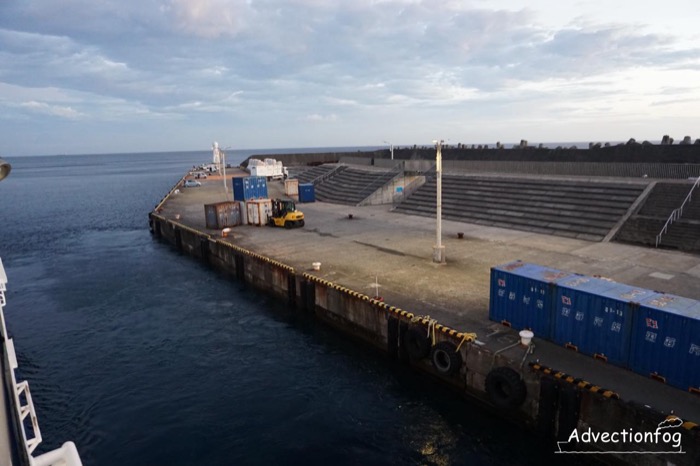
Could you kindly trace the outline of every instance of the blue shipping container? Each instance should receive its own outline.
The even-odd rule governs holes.
[[[233,186],[234,200],[243,201],[254,198],[254,186],[251,186],[251,181],[250,183],[249,177],[234,177],[233,180]]]
[[[657,294],[656,292],[595,278],[578,275],[558,282],[554,318],[554,341],[563,345],[571,344],[578,348],[579,352],[593,356],[598,355],[605,358],[610,363],[624,367],[628,367],[633,314],[639,302]]]
[[[546,339],[551,339],[553,331],[553,321],[552,317],[555,294],[555,283],[567,277],[572,277],[571,273],[537,265],[518,261],[491,268],[491,280],[489,318],[494,321],[505,323],[518,330],[529,329],[533,331],[536,336]]]
[[[255,199],[262,199],[268,197],[267,182],[265,177],[259,177],[250,176],[246,177],[233,177],[233,184],[234,200],[241,201],[245,201]]]
[[[257,199],[267,199],[268,197],[267,179],[265,177],[259,176],[261,177],[254,177],[257,178],[257,195],[258,193]]]
[[[632,343],[629,364],[630,369],[644,376],[655,374],[665,378],[667,383],[684,390],[694,389],[700,391],[700,302],[687,298],[666,294],[659,294],[642,301],[635,315],[632,333]]]
[[[315,202],[315,193],[314,186],[311,182],[306,184],[298,184],[298,192],[299,202],[302,203]]]

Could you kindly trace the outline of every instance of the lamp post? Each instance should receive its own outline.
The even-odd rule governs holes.
[[[441,232],[442,195],[441,191],[442,187],[442,152],[441,154],[443,140],[435,140],[433,141],[436,145],[436,227],[436,244],[433,249],[433,262],[441,264],[445,264],[445,248],[441,242]]]
[[[223,180],[225,195],[225,200],[228,201],[228,188],[226,176],[225,151],[219,150],[220,155],[221,171]]]
[[[394,148],[393,144],[387,141],[382,141],[386,144],[388,144],[390,145],[390,149],[391,159],[392,161],[394,158]]]

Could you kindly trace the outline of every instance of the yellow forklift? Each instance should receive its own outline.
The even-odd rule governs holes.
[[[272,226],[284,227],[288,229],[298,227],[303,227],[305,223],[304,220],[304,215],[301,211],[297,211],[294,201],[283,199],[272,199],[272,214],[269,220],[269,225]]]

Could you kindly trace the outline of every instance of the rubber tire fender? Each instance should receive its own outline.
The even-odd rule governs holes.
[[[430,340],[427,334],[427,329],[421,326],[411,326],[406,332],[403,340],[407,353],[412,360],[419,360],[425,358],[430,354],[431,344]]]
[[[434,346],[431,351],[430,356],[433,367],[435,368],[437,372],[443,375],[453,375],[458,373],[462,366],[463,362],[461,353],[457,351],[457,347],[452,343],[448,341],[441,341]]]
[[[486,377],[485,386],[489,398],[496,407],[504,409],[513,409],[519,407],[525,400],[527,393],[526,387],[518,372],[509,367],[502,366],[493,369]]]

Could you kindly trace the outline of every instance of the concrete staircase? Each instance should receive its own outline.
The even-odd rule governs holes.
[[[547,180],[537,179],[443,175],[443,218],[459,221],[597,241],[602,240],[621,219],[645,188],[645,184],[603,183],[580,180]],[[436,182],[434,177],[396,208],[397,212],[435,217],[436,191]]]
[[[323,164],[306,169],[306,168],[302,171],[294,173],[296,170],[289,174],[291,177],[299,179],[299,183],[302,184],[310,183],[326,175],[330,174],[332,171],[344,167],[333,164]]]
[[[316,200],[327,202],[350,205],[357,205],[393,179],[399,173],[395,170],[385,171],[372,171],[346,167],[342,170],[339,170],[333,173],[327,178],[322,180],[315,185],[315,190]]]
[[[658,182],[638,212],[629,219],[622,227],[615,237],[615,241],[652,246],[656,245],[656,238],[674,209],[680,206],[690,190],[692,183],[668,183]],[[668,227],[667,233],[662,236],[660,246],[690,251],[700,251],[700,191],[693,192],[693,199],[685,205],[682,216]]]

